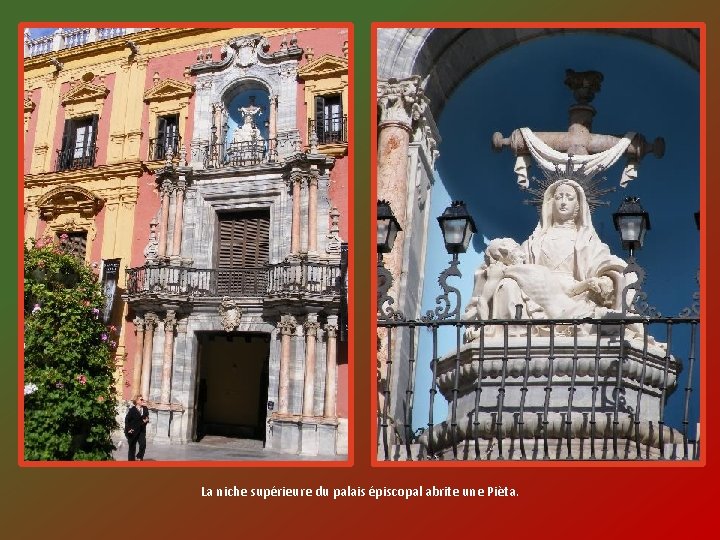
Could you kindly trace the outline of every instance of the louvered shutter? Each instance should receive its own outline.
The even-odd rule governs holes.
[[[91,128],[92,130],[88,142],[89,144],[86,155],[88,162],[88,166],[94,166],[95,162],[96,150],[97,135],[99,119],[99,115],[92,115],[90,122]]]
[[[157,117],[157,132],[156,145],[155,152],[153,158],[156,159],[164,159],[165,155],[166,141],[165,143],[166,126],[167,122],[166,117]]]
[[[60,170],[64,170],[69,168],[72,162],[73,153],[75,144],[75,130],[73,120],[68,119],[64,121],[64,126],[62,140],[59,165]]]
[[[266,289],[266,266],[269,261],[269,211],[263,210],[223,214],[219,215],[218,282],[218,294],[234,296],[262,296]]]
[[[324,134],[325,130],[324,126],[325,122],[325,99],[321,96],[315,96],[315,126],[317,138],[319,144],[323,144],[325,140]]]

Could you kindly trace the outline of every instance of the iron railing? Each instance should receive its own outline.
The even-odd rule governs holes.
[[[325,263],[318,263],[303,261],[290,261],[270,266],[268,277],[268,294],[273,295],[293,295],[308,294],[328,296],[339,296],[344,289],[343,277],[340,265],[332,265]]]
[[[91,168],[95,166],[95,161],[98,150],[97,145],[93,144],[87,146],[81,153],[81,155],[77,156],[78,150],[75,148],[66,148],[57,151],[56,171],[60,171],[80,169]]]
[[[148,160],[165,160],[169,153],[172,158],[178,157],[182,142],[182,138],[179,136],[168,139],[162,138],[157,138],[149,139],[149,147]]]
[[[698,433],[694,430],[699,423],[699,317],[650,318],[637,316],[624,318],[568,320],[405,320],[401,317],[380,318],[377,323],[387,359],[381,378],[381,394],[378,413],[379,460],[525,460],[548,459],[584,460],[603,459],[697,459],[699,455]],[[430,395],[425,426],[413,431],[414,404],[419,391]],[[407,387],[397,395],[392,395],[393,370],[406,370]],[[429,388],[415,389],[418,366],[431,371]],[[439,420],[434,409],[440,392],[447,402],[447,417]],[[447,354],[441,354],[438,343],[442,338],[455,344]],[[391,418],[391,409],[404,411],[401,418]],[[429,337],[428,350],[416,352]],[[393,349],[402,340],[408,346]]]
[[[263,139],[259,138],[254,140],[242,142],[224,143],[213,144],[205,146],[203,154],[203,168],[239,167],[257,165],[263,163],[272,163],[277,161],[277,150],[276,139]]]
[[[339,265],[301,261],[267,266],[225,269],[200,269],[169,265],[149,265],[127,269],[127,291],[129,296],[151,295],[174,295],[204,297],[264,297],[268,295],[284,295],[288,296],[305,295],[338,295],[342,292],[341,270]]]
[[[317,144],[321,145],[325,144],[342,143],[347,143],[347,115],[335,115],[326,117],[323,121],[319,122],[314,119],[310,119],[308,125],[308,133],[316,132],[317,140]]]

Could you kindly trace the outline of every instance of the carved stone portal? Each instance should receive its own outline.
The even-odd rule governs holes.
[[[242,314],[242,310],[240,306],[236,304],[236,302],[229,297],[224,296],[218,310],[221,318],[221,324],[226,332],[230,332],[237,328],[240,323]]]

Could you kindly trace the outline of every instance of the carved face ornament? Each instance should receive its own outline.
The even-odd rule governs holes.
[[[566,221],[570,219],[574,219],[577,214],[578,206],[577,194],[572,186],[564,184],[557,187],[554,196],[554,216],[556,221]]]

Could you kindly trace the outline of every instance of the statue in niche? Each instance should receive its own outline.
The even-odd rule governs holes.
[[[255,96],[250,96],[248,105],[238,109],[242,116],[243,122],[235,128],[230,146],[228,150],[228,155],[232,161],[249,162],[257,162],[261,160],[264,155],[265,147],[265,142],[262,138],[262,135],[256,123],[256,117],[262,116],[262,111],[261,107],[255,105]]]
[[[492,240],[486,250],[484,264],[476,271],[473,295],[463,317],[467,320],[511,319],[516,318],[516,308],[521,310],[521,318],[538,319],[602,318],[610,313],[620,313],[622,309],[622,293],[626,279],[623,273],[627,263],[610,253],[609,247],[600,240],[592,224],[589,207],[583,187],[576,181],[569,179],[559,179],[548,186],[543,195],[540,219],[534,231],[521,246],[513,240],[505,238]],[[479,336],[478,328],[467,328],[466,341],[471,341]],[[489,332],[498,327],[488,327]]]

